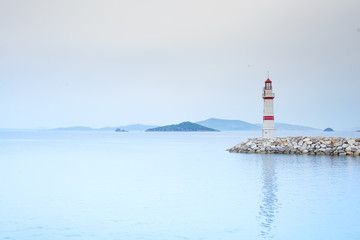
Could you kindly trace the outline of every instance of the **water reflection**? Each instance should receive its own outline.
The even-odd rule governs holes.
[[[273,222],[274,222],[276,213],[278,213],[279,205],[277,194],[278,188],[276,181],[276,163],[275,159],[276,155],[264,154],[266,155],[262,155],[262,198],[260,204],[259,218],[261,222],[260,235],[263,239],[274,239],[273,227],[274,229]]]

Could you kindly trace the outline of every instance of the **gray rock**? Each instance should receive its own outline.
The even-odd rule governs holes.
[[[339,141],[340,142],[336,142],[335,141],[334,146],[339,147],[337,146],[342,146],[343,144],[343,142]]]
[[[282,138],[269,139],[257,138],[250,138],[228,150],[229,152],[250,153],[274,153],[297,154],[310,154],[325,155],[323,154],[332,155],[337,155],[360,156],[360,138],[353,139],[349,138],[345,138],[313,137],[312,138],[306,137],[284,137]]]

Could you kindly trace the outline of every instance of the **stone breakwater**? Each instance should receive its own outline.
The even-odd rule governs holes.
[[[251,138],[247,139],[241,143],[228,150],[229,152],[246,153],[266,153],[289,154],[299,154],[322,155],[339,155],[343,156],[347,155],[352,156],[360,156],[360,138],[352,138],[330,137],[279,137],[274,139],[256,138]]]

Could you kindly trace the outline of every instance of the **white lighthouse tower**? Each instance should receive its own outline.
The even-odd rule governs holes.
[[[272,81],[268,78],[265,82],[265,86],[263,89],[263,94],[262,96],[264,100],[263,120],[262,137],[265,138],[275,138],[274,116],[273,105],[273,100],[275,96],[272,89]]]

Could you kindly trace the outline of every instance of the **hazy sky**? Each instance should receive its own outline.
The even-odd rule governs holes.
[[[262,123],[262,103],[261,91],[269,69],[276,97],[274,107],[276,121],[325,128],[345,129],[360,125],[360,0],[354,0],[243,0],[183,0],[179,1],[163,0],[82,0],[0,0],[0,128],[45,128],[82,125],[94,127],[114,126],[138,123],[161,125],[186,121],[198,121],[212,117],[243,120],[254,123]]]

